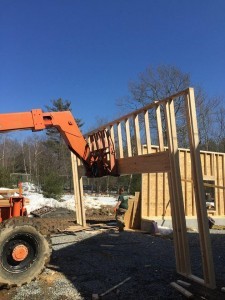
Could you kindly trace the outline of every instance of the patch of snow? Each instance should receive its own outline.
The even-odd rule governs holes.
[[[23,182],[22,184],[23,194],[26,195],[27,193],[36,192],[40,192],[40,188],[38,188],[35,184],[28,182]]]
[[[23,195],[30,199],[30,203],[27,207],[27,209],[29,213],[34,210],[40,208],[44,206],[48,206],[57,208],[60,207],[66,208],[71,210],[75,210],[75,204],[74,195],[68,194],[64,195],[61,199],[61,201],[57,201],[56,199],[43,197],[43,196],[39,188],[33,184],[28,182],[23,182]],[[117,198],[116,196],[97,196],[85,195],[83,199],[85,208],[94,208],[98,209],[102,206],[115,206]]]
[[[158,232],[163,235],[168,235],[172,233],[173,231],[174,230],[168,227],[160,226],[158,224],[157,229],[158,227]]]
[[[116,205],[116,202],[117,198],[110,196],[85,196],[84,199],[84,203],[86,208],[95,208],[97,209],[102,207],[100,206],[112,206],[112,207]]]
[[[30,201],[30,203],[26,205],[26,208],[28,212],[28,214],[32,211],[40,208],[44,206],[55,207],[55,208],[59,207],[59,202],[56,200],[52,198],[46,198],[42,196],[44,195],[37,193],[28,193],[30,194],[26,194],[26,196]]]
[[[55,208],[61,208],[59,207],[66,208],[72,210],[76,210],[75,205],[74,195],[70,195],[68,194],[64,195],[61,199],[61,201],[57,201],[56,199],[50,198],[44,198],[43,194],[32,192],[28,193],[26,193],[26,198],[30,199],[30,203],[26,205],[26,208],[28,212],[28,214],[34,210],[38,209],[44,206],[47,206]],[[94,208],[98,209],[102,206],[115,206],[117,198],[113,197],[93,196],[86,196],[88,195],[84,196],[84,207],[87,208]]]
[[[30,200],[30,203],[25,206],[29,215],[33,211],[42,207],[47,206],[54,208],[66,208],[70,210],[76,210],[75,203],[74,194],[64,194],[60,201],[52,198],[45,198],[42,193],[36,191],[39,189],[33,184],[24,182],[23,185],[23,195]],[[83,199],[84,203],[84,207],[87,208],[99,209],[103,206],[109,206],[114,207],[116,204],[117,196],[106,196],[98,195],[94,196],[90,195],[85,195]],[[170,235],[173,231],[171,228],[160,226],[159,227],[156,222],[156,231],[163,235]],[[0,190],[9,189],[0,187]]]
[[[215,206],[215,205],[214,201],[210,201],[212,202],[206,202],[206,207],[209,208],[214,208]]]
[[[19,196],[19,194],[15,192],[14,193],[10,193],[11,190],[15,190],[13,189],[12,189],[5,187],[0,187],[0,190],[3,190],[1,191],[6,190],[10,192],[6,194],[3,195],[5,196],[0,195],[0,199],[8,199],[12,196]]]

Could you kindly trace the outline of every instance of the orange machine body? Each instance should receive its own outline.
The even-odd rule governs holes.
[[[1,205],[1,199],[0,202],[0,223],[4,221],[13,217],[26,216],[27,214],[26,208],[24,206],[25,203],[25,199],[22,195],[22,185],[23,184],[19,183],[19,195],[17,196],[13,196],[9,198],[8,204]]]

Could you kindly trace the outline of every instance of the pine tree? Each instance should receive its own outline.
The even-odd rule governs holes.
[[[44,144],[46,149],[46,153],[49,153],[49,161],[51,161],[51,170],[48,171],[46,175],[51,172],[55,173],[58,176],[66,177],[64,176],[70,177],[72,173],[71,169],[70,152],[67,147],[62,137],[56,128],[48,128],[46,134],[47,138]],[[71,101],[60,99],[52,100],[51,103],[53,105],[46,105],[45,107],[47,111],[51,112],[68,111],[72,111],[71,105]],[[76,120],[78,127],[82,127],[83,123],[80,118]],[[52,182],[50,180],[49,184]]]
[[[72,111],[71,105],[71,101],[67,100],[63,100],[62,98],[58,98],[57,100],[53,100],[51,101],[52,105],[51,106],[47,105],[45,107],[47,111],[51,112],[68,111]],[[47,135],[51,141],[58,143],[62,142],[61,141],[61,137],[56,128],[51,128],[47,130]],[[78,127],[82,127],[84,124],[81,119],[77,118],[75,119],[78,126]]]

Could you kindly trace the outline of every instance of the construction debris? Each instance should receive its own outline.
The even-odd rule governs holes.
[[[70,234],[72,233],[81,231],[86,230],[90,227],[87,226],[75,225],[74,226],[70,226],[63,230],[57,230],[61,233]]]
[[[187,290],[185,289],[175,282],[171,282],[170,285],[180,292],[182,294],[187,298],[189,298],[187,299],[193,298],[193,294]]]
[[[177,283],[182,286],[187,288],[191,286],[191,284],[185,281],[181,280],[177,280]]]
[[[85,230],[86,231],[98,231],[114,229],[116,227],[114,226],[108,225],[103,223],[99,223],[97,224],[92,224],[87,226],[83,226],[79,225],[80,224],[70,226],[63,230],[59,230],[59,232],[64,233],[68,233],[68,234]]]
[[[127,278],[123,281],[109,289],[105,292],[101,294],[100,293],[100,297],[102,297],[114,290],[125,283],[126,282],[130,280],[132,278],[130,277]]]
[[[55,208],[49,207],[50,206],[45,206],[39,209],[37,209],[31,212],[31,216],[32,215],[36,217],[40,217],[40,218],[45,215],[51,212],[55,211]]]

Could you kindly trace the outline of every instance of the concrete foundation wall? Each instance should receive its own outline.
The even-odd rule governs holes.
[[[164,218],[156,217],[154,218],[142,218],[141,221],[141,230],[150,232],[154,232],[154,222],[156,222],[158,226],[162,226],[167,227],[172,229],[173,228],[172,224],[172,220],[171,217]],[[197,218],[195,217],[187,217],[186,220],[186,226],[187,228],[198,229]],[[221,225],[225,226],[225,217],[213,217],[213,220],[215,220],[215,225]]]

